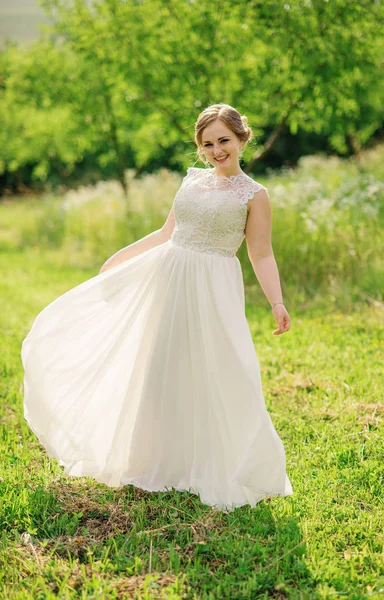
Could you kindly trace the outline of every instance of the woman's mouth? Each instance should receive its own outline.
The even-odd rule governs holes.
[[[227,159],[229,155],[227,155],[223,157],[216,157],[215,160],[222,163],[223,162]]]

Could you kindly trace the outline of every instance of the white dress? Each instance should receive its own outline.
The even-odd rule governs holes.
[[[287,496],[293,493],[287,473],[284,446],[275,430],[265,404],[258,361],[245,313],[243,274],[236,253],[244,237],[249,202],[264,187],[244,174],[229,177],[217,176],[212,169],[189,168],[174,199],[175,226],[171,239],[95,276],[63,294],[39,313],[22,345],[22,360],[24,368],[24,415],[29,425],[47,451],[72,476],[88,476],[111,487],[118,487],[128,484],[150,491],[186,490],[199,496],[204,504],[227,511],[246,504],[253,506],[267,496]]]

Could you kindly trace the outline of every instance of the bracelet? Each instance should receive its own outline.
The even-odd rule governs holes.
[[[282,302],[278,302],[276,303],[272,306],[272,310],[273,309],[275,305],[280,304],[284,305],[284,303]]]

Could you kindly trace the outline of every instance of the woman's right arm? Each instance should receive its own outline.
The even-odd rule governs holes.
[[[128,246],[123,248],[110,257],[102,266],[100,269],[99,274],[125,261],[169,240],[175,227],[175,221],[173,207],[172,207],[166,221],[162,227]]]

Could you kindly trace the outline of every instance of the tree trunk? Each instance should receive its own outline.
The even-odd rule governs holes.
[[[358,159],[360,157],[360,153],[361,149],[360,143],[354,135],[350,133],[349,132],[346,136],[346,143],[349,151],[351,155],[355,155]]]
[[[270,151],[282,132],[284,128],[286,123],[287,117],[284,118],[281,123],[274,129],[265,143],[262,151],[254,155],[251,159],[247,165],[245,169],[245,173],[249,174],[253,169],[254,165],[259,161],[265,158],[265,157]]]

